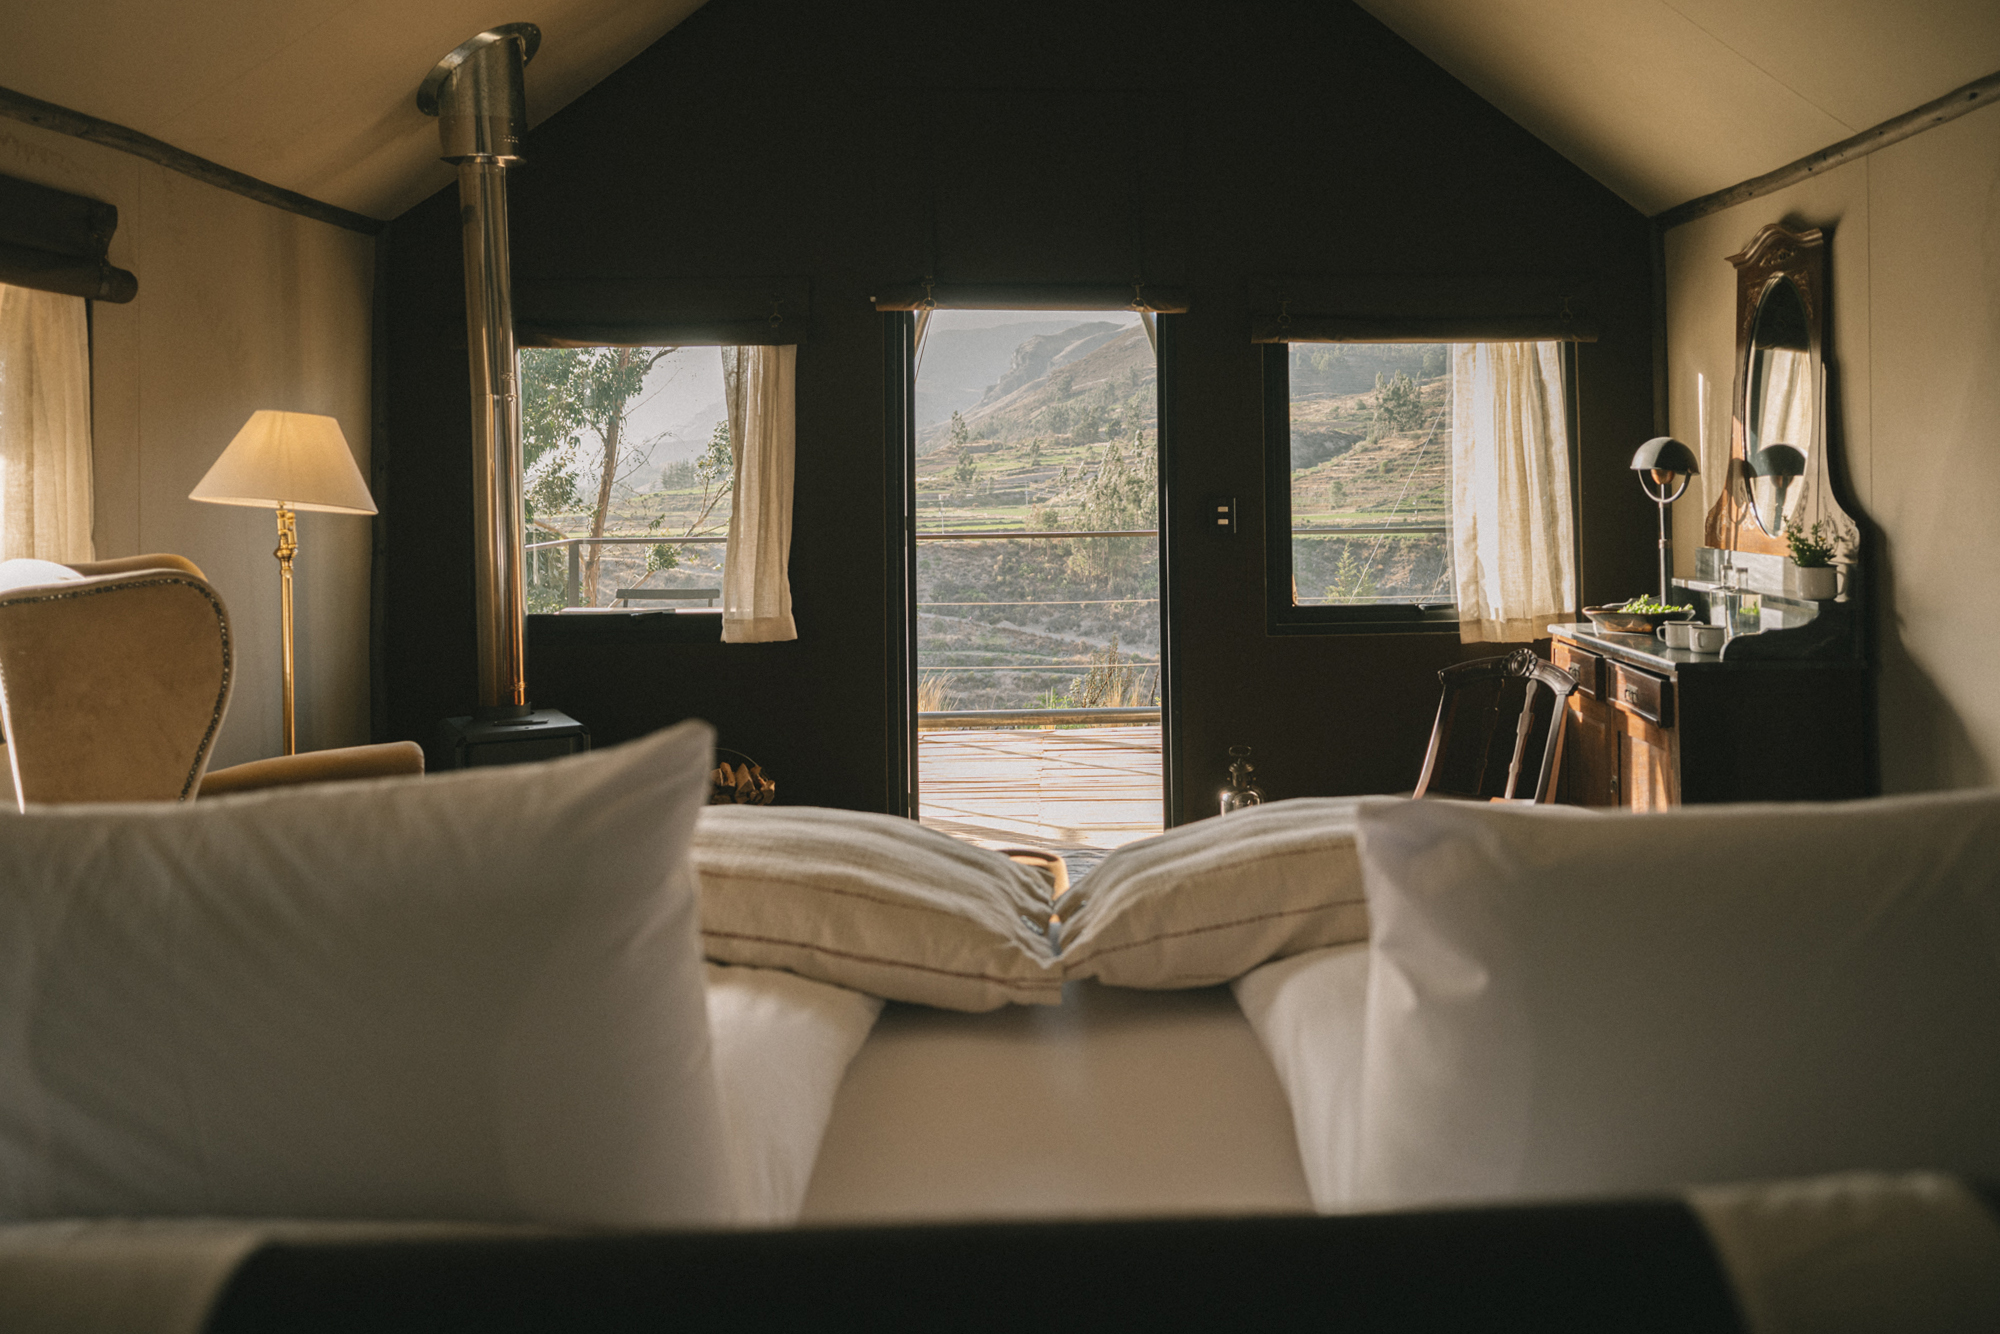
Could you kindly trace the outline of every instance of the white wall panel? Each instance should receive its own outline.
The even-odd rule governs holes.
[[[2000,782],[2000,696],[1992,688],[2000,644],[2000,447],[2000,111],[1987,108],[1776,194],[1679,227],[1667,235],[1670,430],[1692,444],[1699,436],[1696,377],[1705,373],[1716,388],[1709,430],[1727,430],[1733,354],[1734,270],[1724,261],[1770,221],[1829,228],[1829,357],[1835,427],[1854,496],[1879,534],[1870,558],[1875,573],[1881,774],[1886,791],[1917,790]],[[1690,573],[1700,530],[1699,506],[1681,506],[1675,524],[1679,568]]]
[[[93,397],[97,551],[101,558],[155,551],[178,552],[199,564],[227,601],[236,637],[238,683],[213,762],[221,766],[281,751],[281,680],[275,520],[272,511],[195,503],[186,495],[253,410],[269,407],[336,416],[366,475],[370,441],[370,319],[374,244],[370,238],[265,206],[93,144],[9,122],[0,124],[0,172],[104,200],[121,211],[109,258],[139,276],[139,295],[128,305],[93,304]],[[301,513],[297,575],[299,748],[313,749],[367,741],[370,527],[365,518]]]

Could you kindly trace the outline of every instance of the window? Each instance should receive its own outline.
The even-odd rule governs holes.
[[[523,349],[519,355],[530,613],[721,612],[724,640],[793,638],[786,567],[789,552],[794,434],[795,346],[693,347],[600,346]]]
[[[84,298],[0,284],[0,558],[32,557],[64,564],[94,560],[87,316]]]
[[[1447,631],[1457,627],[1466,639],[1532,638],[1522,626],[1574,609],[1574,535],[1564,343],[1271,343],[1265,351],[1270,628],[1277,633]]]

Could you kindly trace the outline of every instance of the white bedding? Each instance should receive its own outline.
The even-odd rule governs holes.
[[[715,1070],[736,1183],[739,1217],[743,1223],[781,1225],[796,1222],[836,1097],[849,1064],[867,1037],[884,1003],[879,999],[781,971],[710,963],[707,967],[707,994]]]
[[[1331,947],[1273,962],[1252,971],[1232,983],[1237,1000],[1264,1049],[1289,1100],[1297,1134],[1297,1147],[1314,1206],[1325,1213],[1346,1207],[1351,1197],[1358,1130],[1369,955],[1367,943]]]
[[[834,1107],[804,1204],[803,1221],[819,1223],[1035,1217],[1305,1211],[1312,1207],[1285,1097],[1262,1047],[1226,987],[1147,993],[1080,982],[1066,985],[1061,1007],[1014,1007],[983,1014],[952,1013],[913,1005],[890,1004],[855,1058]]]

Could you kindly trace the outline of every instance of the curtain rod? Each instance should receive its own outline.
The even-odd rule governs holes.
[[[1889,146],[2000,99],[2000,71],[1967,84],[1943,96],[1775,170],[1712,193],[1695,198],[1655,215],[1652,221],[1661,232],[1776,191]]]
[[[381,232],[386,225],[383,221],[306,196],[212,162],[137,131],[0,86],[0,115],[137,156],[205,183],[276,208],[318,221],[372,236]]]

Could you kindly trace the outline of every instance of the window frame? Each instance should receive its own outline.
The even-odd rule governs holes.
[[[1291,499],[1290,362],[1292,348],[1300,343],[1331,342],[1369,344],[1402,340],[1361,338],[1343,339],[1304,339],[1262,342],[1264,476],[1265,480],[1265,569],[1267,632],[1272,635],[1308,635],[1457,634],[1460,624],[1456,600],[1450,607],[1428,608],[1413,604],[1383,603],[1353,606],[1300,606],[1293,602],[1293,545]],[[1578,513],[1579,461],[1576,342],[1565,339],[1533,339],[1560,342],[1567,440],[1570,461],[1572,517]],[[1470,337],[1425,337],[1424,343],[1454,344],[1518,340]]]

